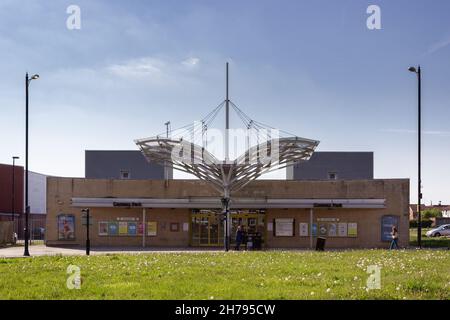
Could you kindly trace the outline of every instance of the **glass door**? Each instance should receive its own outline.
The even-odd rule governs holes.
[[[221,246],[223,243],[223,223],[220,215],[213,212],[209,212],[207,213],[194,213],[191,220],[192,224],[191,231],[192,229],[191,242],[191,246]]]

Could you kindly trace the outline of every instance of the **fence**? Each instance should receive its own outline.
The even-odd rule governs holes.
[[[29,216],[29,229],[30,241],[45,240],[46,216],[47,215],[33,215],[33,214]],[[25,231],[24,233],[25,225],[25,217],[21,216],[14,221],[14,228],[16,235],[17,233],[18,240],[25,240]]]
[[[11,221],[0,221],[0,245],[5,245],[13,242],[13,222]]]

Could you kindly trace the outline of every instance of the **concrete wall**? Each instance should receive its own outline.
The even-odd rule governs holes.
[[[173,179],[173,171],[171,167],[166,168],[158,164],[149,163],[139,150],[124,151],[120,150],[116,151],[85,150],[85,177],[89,179],[121,179],[121,171],[128,171],[130,175],[130,179],[136,180],[145,179]],[[166,169],[168,173],[164,173]]]
[[[350,180],[373,179],[374,175],[373,152],[315,152],[308,161],[302,162],[287,168],[287,179],[292,180],[329,180],[329,173],[336,173],[338,180]]]
[[[319,181],[258,180],[251,183],[234,196],[246,198],[269,198],[342,199],[386,199],[386,209],[314,209],[314,218],[337,218],[344,222],[358,222],[358,238],[331,238],[327,240],[327,247],[388,247],[387,243],[381,241],[381,216],[386,215],[395,215],[399,217],[400,246],[407,246],[409,241],[408,207],[409,203],[409,180],[403,179],[386,180]],[[47,207],[48,211],[47,228],[47,244],[52,245],[69,244],[84,245],[85,227],[81,225],[81,210],[71,206],[71,197],[107,197],[152,198],[216,197],[221,196],[206,183],[196,180],[171,180],[167,187],[163,181],[153,180],[101,180],[48,177],[47,182]],[[147,221],[158,221],[158,237],[146,237],[146,246],[187,246],[189,242],[189,232],[182,231],[182,223],[189,222],[190,209],[147,209]],[[143,209],[101,208],[93,208],[91,212],[94,220],[92,245],[142,245],[142,237],[97,237],[98,223],[101,219],[114,220],[120,217],[134,217],[142,220]],[[266,215],[266,224],[276,218],[294,218],[296,223],[296,232],[294,237],[275,237],[269,232],[265,233],[267,247],[280,247],[303,248],[309,247],[309,238],[298,236],[298,222],[309,222],[309,209],[268,209]],[[59,213],[76,215],[76,239],[72,241],[58,241],[56,224]],[[180,231],[172,233],[169,229],[170,223],[180,223]]]

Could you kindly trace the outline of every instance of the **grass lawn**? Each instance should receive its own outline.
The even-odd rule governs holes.
[[[214,252],[194,253],[149,253],[134,255],[66,256],[0,259],[0,299],[450,299],[450,250],[400,250],[396,251],[378,250],[357,250],[334,252],[240,252],[218,253]],[[82,285],[80,290],[66,288],[67,268],[71,263],[81,268]],[[381,266],[381,290],[366,290],[366,282],[369,275],[366,271],[368,265]]]
[[[422,246],[425,247],[431,248],[442,247],[450,248],[450,238],[444,237],[435,237],[429,238],[426,236],[426,232],[432,229],[430,228],[422,228]],[[415,246],[417,246],[417,228],[411,228],[410,231],[410,245]]]

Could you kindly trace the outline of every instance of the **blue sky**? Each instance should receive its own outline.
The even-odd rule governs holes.
[[[320,140],[319,151],[348,150],[375,152],[375,178],[411,178],[411,202],[416,201],[416,78],[406,70],[411,65],[421,64],[423,68],[423,190],[425,203],[450,202],[449,180],[450,136],[450,1],[207,1],[29,1],[1,0],[0,5],[0,44],[2,76],[0,80],[0,163],[10,163],[12,155],[24,156],[24,73],[40,73],[41,78],[30,85],[30,169],[47,174],[67,176],[84,176],[84,149],[136,149],[133,139],[145,137],[164,131],[164,122],[170,120],[174,128],[199,119],[224,99],[224,63],[230,60],[232,100],[253,118],[304,137]],[[76,3],[81,9],[81,30],[66,29],[66,7]],[[366,28],[367,8],[371,3],[381,7],[381,31]]]

